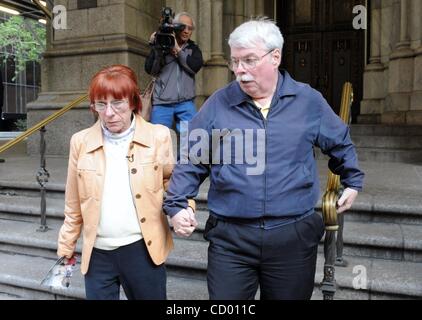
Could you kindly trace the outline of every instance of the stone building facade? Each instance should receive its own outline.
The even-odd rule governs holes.
[[[374,123],[422,125],[422,2],[418,0],[372,0],[370,10],[370,34],[368,34],[370,41],[369,53],[370,57],[364,73],[364,98],[361,104],[360,123]]]
[[[86,94],[88,84],[93,74],[104,66],[119,63],[132,67],[138,74],[142,88],[149,80],[142,67],[149,51],[148,38],[157,29],[161,10],[165,6],[171,6],[175,12],[188,11],[194,16],[197,25],[192,38],[200,47],[204,55],[205,65],[197,76],[197,103],[199,107],[207,97],[232,79],[226,63],[229,52],[227,41],[228,35],[236,26],[252,17],[265,15],[280,22],[280,11],[277,7],[279,1],[269,0],[110,0],[80,1],[76,0],[55,0],[54,5],[63,5],[67,10],[67,30],[55,30],[48,25],[48,46],[42,66],[42,89],[38,99],[27,107],[29,125],[33,125],[81,95]],[[361,58],[364,64],[363,80],[363,97],[358,122],[365,123],[422,124],[422,28],[421,24],[422,4],[421,0],[364,0],[368,12],[369,28],[365,32],[367,44],[362,53]],[[47,153],[51,155],[67,155],[70,137],[73,133],[92,124],[94,120],[84,103],[47,127]],[[28,143],[28,153],[33,154],[38,152],[39,137],[32,137]],[[295,0],[300,6],[313,4],[313,0]]]

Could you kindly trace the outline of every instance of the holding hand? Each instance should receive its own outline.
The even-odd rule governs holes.
[[[176,215],[171,218],[171,222],[173,226],[174,232],[179,236],[185,237],[189,237],[193,232],[198,224],[195,217],[194,213],[191,207],[186,208],[188,209],[183,209],[179,211]]]

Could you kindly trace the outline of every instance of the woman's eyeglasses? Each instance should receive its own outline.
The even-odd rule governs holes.
[[[102,102],[96,102],[93,104],[94,108],[97,112],[101,112],[105,111],[108,105],[110,105],[112,109],[116,112],[120,112],[125,111],[125,110],[127,107],[128,100],[112,100],[114,101],[110,101],[110,103]]]

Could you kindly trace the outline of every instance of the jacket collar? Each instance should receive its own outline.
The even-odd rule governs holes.
[[[135,115],[135,130],[133,140],[133,142],[143,145],[147,147],[152,147],[152,141],[151,130],[148,123],[139,115]],[[87,136],[87,153],[92,152],[98,149],[98,148],[103,147],[104,143],[101,124],[99,119],[88,131]]]
[[[276,92],[280,99],[281,98],[288,96],[296,95],[300,87],[297,82],[292,79],[292,78],[286,70],[282,70],[279,74]],[[229,104],[233,107],[241,104],[244,102],[249,102],[253,99],[249,96],[243,91],[238,83],[235,81],[231,84],[232,88],[230,93],[230,97],[231,103]]]

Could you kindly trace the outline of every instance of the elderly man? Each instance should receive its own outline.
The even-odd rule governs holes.
[[[195,75],[201,68],[203,64],[202,52],[196,44],[190,39],[195,27],[192,16],[186,12],[181,12],[176,15],[172,23],[179,26],[175,32],[175,46],[169,50],[164,50],[154,42],[156,41],[155,33],[151,34],[150,42],[152,49],[145,63],[145,71],[150,74],[156,77],[153,96],[153,107],[151,115],[151,123],[164,125],[172,129],[174,119],[176,122],[176,128],[179,133],[180,129],[180,121],[190,121],[197,111],[194,103],[195,93]]]
[[[209,242],[207,279],[210,299],[254,299],[259,284],[261,299],[310,299],[313,291],[318,244],[324,233],[324,224],[321,217],[313,211],[320,195],[318,173],[313,151],[314,145],[330,157],[329,166],[332,171],[341,176],[341,182],[346,188],[338,203],[338,211],[342,212],[350,208],[362,186],[364,174],[358,167],[357,155],[349,134],[349,129],[332,110],[320,93],[305,84],[294,81],[286,71],[278,72],[282,57],[283,39],[281,32],[273,22],[266,19],[245,22],[230,35],[229,42],[231,50],[230,67],[237,79],[210,97],[189,125],[189,131],[203,129],[209,137],[210,149],[203,148],[198,152],[193,152],[195,139],[191,139],[188,164],[178,164],[173,173],[164,206],[166,213],[171,216],[177,233],[186,236],[194,230],[195,220],[187,209],[188,199],[196,197],[200,184],[210,175],[210,185],[208,200],[210,215],[205,228],[204,236]],[[247,160],[250,153],[265,163],[260,170],[252,170],[252,162]],[[224,150],[233,151],[228,155],[224,153],[222,162],[217,161]],[[233,145],[233,140],[227,139],[230,135],[235,136],[234,144],[243,141],[243,145]],[[206,151],[210,156],[204,158]],[[205,163],[207,158],[213,160]]]

